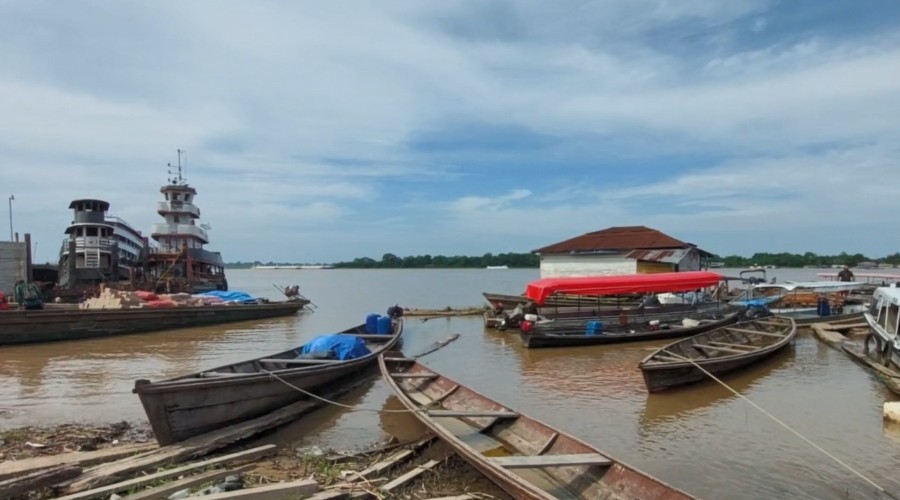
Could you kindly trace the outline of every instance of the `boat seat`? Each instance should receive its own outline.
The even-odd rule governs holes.
[[[526,468],[549,467],[594,465],[603,466],[608,466],[613,464],[612,460],[598,453],[587,453],[583,454],[546,455],[528,456],[489,457],[488,459],[491,463],[506,468]]]
[[[426,413],[432,417],[448,417],[483,418],[516,418],[520,416],[519,413],[508,411],[498,410],[500,411],[487,411],[443,410],[431,410]]]
[[[751,351],[735,349],[727,347],[720,346],[716,346],[700,344],[692,344],[692,347],[699,349],[708,349],[727,352],[743,354],[751,352]]]
[[[433,373],[390,373],[390,378],[401,379],[417,379],[415,378],[424,379],[433,379],[438,378],[438,375]]]
[[[708,344],[715,346],[720,346],[738,348],[743,348],[749,350],[746,352],[751,352],[760,348],[760,346],[756,346],[744,344],[737,344],[729,343],[714,341],[709,341]]]
[[[684,359],[676,357],[663,354],[656,354],[649,360],[653,361],[654,360],[668,362],[685,362],[690,360],[688,359]]]
[[[278,363],[292,365],[306,365],[329,364],[341,363],[344,360],[328,359],[288,359],[268,358],[257,360],[261,363],[266,364]]]
[[[730,331],[743,333],[750,334],[756,334],[764,336],[778,337],[781,338],[785,337],[785,335],[751,329],[747,329],[730,327],[726,327],[726,330]]]

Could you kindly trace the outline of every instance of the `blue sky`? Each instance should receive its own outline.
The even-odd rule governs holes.
[[[203,221],[212,225],[210,249],[221,251],[226,260],[333,262],[361,256],[524,252],[590,231],[618,225],[648,225],[722,255],[770,252],[864,253],[876,258],[900,250],[896,223],[900,174],[900,5],[896,2],[799,1],[611,0],[594,2],[494,1],[432,2],[15,2],[0,0],[0,196],[12,195],[15,231],[32,233],[38,260],[54,260],[71,217],[67,207],[72,198],[97,197],[111,202],[111,211],[145,232],[161,218],[153,211],[177,148],[187,151],[187,179],[197,190]]]

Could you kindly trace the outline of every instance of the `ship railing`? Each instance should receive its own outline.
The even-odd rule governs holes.
[[[152,233],[154,236],[159,235],[191,235],[197,237],[205,243],[209,242],[208,236],[206,231],[200,227],[192,224],[152,224]]]
[[[76,252],[85,250],[86,249],[98,249],[96,250],[111,252],[117,246],[117,242],[114,238],[94,237],[75,237],[75,246]],[[70,239],[67,238],[63,240],[60,251],[61,254],[68,254]]]
[[[157,211],[163,213],[173,213],[190,214],[196,217],[200,218],[200,209],[191,203],[180,201],[162,201],[157,203]]]

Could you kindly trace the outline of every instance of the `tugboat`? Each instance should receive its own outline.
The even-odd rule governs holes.
[[[146,260],[147,277],[156,292],[175,293],[179,292],[200,293],[215,290],[226,291],[228,287],[224,271],[224,263],[220,253],[206,250],[202,247],[209,243],[207,231],[210,227],[205,224],[197,224],[201,211],[193,202],[197,192],[195,188],[191,187],[183,176],[182,151],[178,149],[178,162],[177,169],[169,164],[170,177],[167,184],[159,188],[165,200],[157,203],[157,212],[165,219],[164,223],[152,225],[151,237],[158,245],[155,251],[150,252]]]
[[[71,202],[69,206],[74,212],[73,222],[64,230],[68,237],[64,240],[60,251],[58,285],[60,289],[70,290],[95,287],[101,283],[109,283],[132,279],[139,265],[146,246],[142,236],[122,219],[106,215],[110,205],[107,201],[95,199],[79,199]]]

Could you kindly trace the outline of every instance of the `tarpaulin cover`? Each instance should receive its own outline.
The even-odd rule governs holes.
[[[211,291],[199,294],[194,294],[194,296],[202,298],[207,297],[215,297],[227,302],[253,303],[257,302],[255,298],[244,292],[236,291]]]
[[[722,274],[706,271],[693,271],[691,272],[677,272],[645,274],[547,278],[532,282],[527,285],[525,295],[537,304],[543,304],[546,299],[554,294],[589,295],[614,295],[640,293],[682,292],[716,285],[725,278]]]
[[[329,334],[315,337],[304,345],[301,349],[301,355],[316,353],[332,352],[334,359],[345,360],[353,359],[361,357],[371,353],[363,340],[356,336],[344,334]]]

